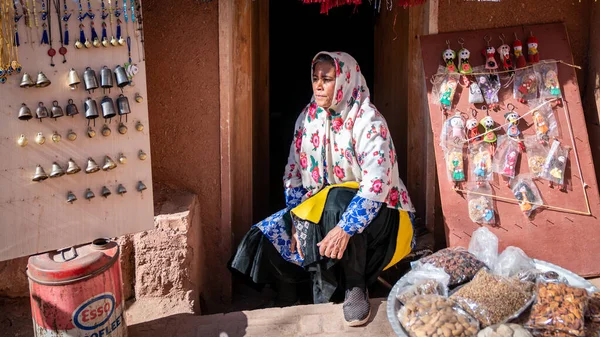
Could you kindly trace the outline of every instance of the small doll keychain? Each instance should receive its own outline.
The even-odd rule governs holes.
[[[520,121],[520,117],[518,113],[514,111],[515,107],[512,103],[508,103],[507,106],[508,112],[504,116],[505,120],[507,123],[507,135],[512,138],[518,141],[520,150],[523,151],[525,150],[523,142],[520,140],[521,132],[518,127],[519,121]]]
[[[538,110],[534,110],[532,114],[533,116],[533,120],[537,138],[540,143],[544,145],[548,143],[549,138],[548,134],[549,130],[546,119],[542,113]]]
[[[452,73],[457,72],[456,66],[455,63],[456,56],[456,52],[450,48],[450,42],[451,41],[447,40],[446,41],[448,48],[443,52],[442,56],[445,63],[447,73]]]
[[[502,171],[502,174],[507,177],[511,178],[515,176],[516,166],[516,165],[518,158],[518,153],[519,155],[517,148],[513,147],[510,147],[506,153],[504,164]],[[507,141],[512,141],[509,139],[507,139]]]
[[[560,190],[565,190],[565,173],[570,147],[563,147],[558,140],[555,139],[552,144],[544,164],[543,169],[542,177],[549,181],[549,185],[552,189],[555,183],[558,186]]]
[[[552,70],[548,70],[545,74],[544,79],[544,85],[546,89],[546,90],[550,92],[550,95],[558,97],[561,95],[561,90],[560,92],[558,77],[556,71]]]
[[[453,77],[448,77],[442,84],[440,88],[441,92],[440,101],[444,115],[446,115],[448,110],[451,108],[453,99],[456,89],[458,85],[458,80]]]
[[[445,149],[449,148],[452,146],[458,147],[462,147],[466,140],[465,129],[465,120],[461,112],[457,110],[453,116],[447,119],[444,123],[441,138],[441,146]]]
[[[470,52],[468,49],[464,48],[464,40],[463,38],[459,38],[458,42],[461,46],[461,48],[458,53],[459,62],[458,66],[459,68],[459,72],[464,75],[468,75],[472,73],[474,71],[473,70],[470,64]]]
[[[490,70],[496,70],[498,67],[497,60],[496,62],[495,55],[496,51],[494,47],[490,45],[491,39],[492,38],[486,35],[484,39],[487,43],[487,47],[482,52],[482,53],[486,59],[485,68],[485,69]]]
[[[502,41],[502,45],[498,47],[498,54],[499,54],[502,61],[504,70],[509,71],[515,70],[514,69],[512,61],[510,54],[510,46],[503,41],[504,33],[503,35],[498,38]]]
[[[513,50],[516,60],[516,65],[517,69],[525,67],[527,64],[525,57],[523,53],[523,45],[521,41],[518,38],[516,33],[514,33],[515,39],[513,43]]]
[[[472,109],[471,113],[472,117],[466,121],[467,134],[467,138],[468,138],[470,143],[474,143],[475,142],[481,140],[480,133],[478,126],[479,124],[476,118],[477,114],[477,110],[473,109]]]
[[[446,158],[446,163],[448,171],[448,175],[449,181],[454,183],[454,187],[455,189],[460,186],[461,182],[465,181],[464,166],[464,162],[462,150],[462,147],[452,147],[447,151]]]
[[[487,116],[483,118],[480,122],[480,124],[484,127],[485,133],[484,131],[483,139],[484,141],[490,144],[490,149],[492,153],[492,155],[494,155],[497,138],[496,134],[493,130],[495,125],[495,122],[491,116],[487,115]]]
[[[514,187],[513,192],[515,197],[518,201],[520,209],[526,216],[530,215],[533,209],[532,203],[536,201],[535,195],[530,187],[525,181],[520,182]]]
[[[528,50],[528,57],[529,63],[534,64],[538,63],[539,62],[538,41],[531,31],[530,30],[530,35],[527,40]]]

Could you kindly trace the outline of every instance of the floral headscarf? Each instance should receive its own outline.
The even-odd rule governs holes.
[[[414,208],[410,200],[405,186],[399,177],[397,158],[391,137],[385,119],[371,102],[366,82],[355,59],[348,54],[340,52],[319,52],[313,60],[313,64],[319,55],[324,54],[331,56],[335,60],[336,73],[335,96],[331,106],[327,111],[317,105],[313,96],[310,102],[297,119],[294,139],[285,173],[284,182],[286,188],[293,188],[302,186],[308,191],[304,198],[308,198],[322,189],[326,182],[337,184],[350,181],[360,182],[358,195],[367,199],[387,203],[388,207],[414,212]]]

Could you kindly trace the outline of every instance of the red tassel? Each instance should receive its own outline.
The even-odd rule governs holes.
[[[411,7],[424,4],[425,2],[425,0],[399,0],[398,5],[404,7],[404,8]]]
[[[321,5],[320,13],[323,14],[327,14],[330,9],[341,6],[346,5],[353,5],[357,6],[361,4],[362,4],[362,0],[302,0],[304,4],[320,3]]]

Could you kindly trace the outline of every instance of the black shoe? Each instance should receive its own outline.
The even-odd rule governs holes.
[[[353,327],[365,324],[369,319],[371,312],[371,308],[368,295],[368,291],[359,287],[355,287],[349,290],[346,290],[343,306],[344,317],[347,324]]]

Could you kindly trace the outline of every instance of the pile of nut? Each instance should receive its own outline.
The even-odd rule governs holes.
[[[532,337],[531,333],[521,326],[517,324],[501,324],[496,326],[486,328],[480,331],[477,335],[477,337]]]
[[[454,300],[466,311],[478,320],[481,324],[484,327],[503,322],[519,313],[531,301],[532,297],[531,286],[516,279],[511,279],[496,275],[490,274],[486,269],[482,269],[477,274],[472,281],[467,284],[454,293],[450,298]]]
[[[449,286],[454,286],[471,280],[479,270],[485,266],[485,264],[479,260],[472,254],[462,248],[446,248],[426,257],[423,258],[419,261],[424,264],[428,263],[441,268],[450,276]]]
[[[600,323],[600,292],[596,292],[591,296],[588,307],[587,315],[586,315],[592,322],[596,322]]]
[[[409,333],[411,337],[468,337],[475,336],[479,330],[478,322],[463,311],[450,299],[437,295],[419,295],[414,297],[403,306],[398,313],[398,319]]]
[[[584,337],[586,333],[584,327],[584,318],[585,310],[588,299],[586,289],[572,287],[563,283],[542,282],[538,284],[536,301],[532,309],[531,314],[526,326],[531,329],[542,331],[567,333],[573,336]]]
[[[418,295],[424,295],[441,294],[440,290],[441,286],[440,283],[434,280],[425,280],[414,285],[405,290],[397,295],[397,299],[402,303],[407,303],[409,300]]]

